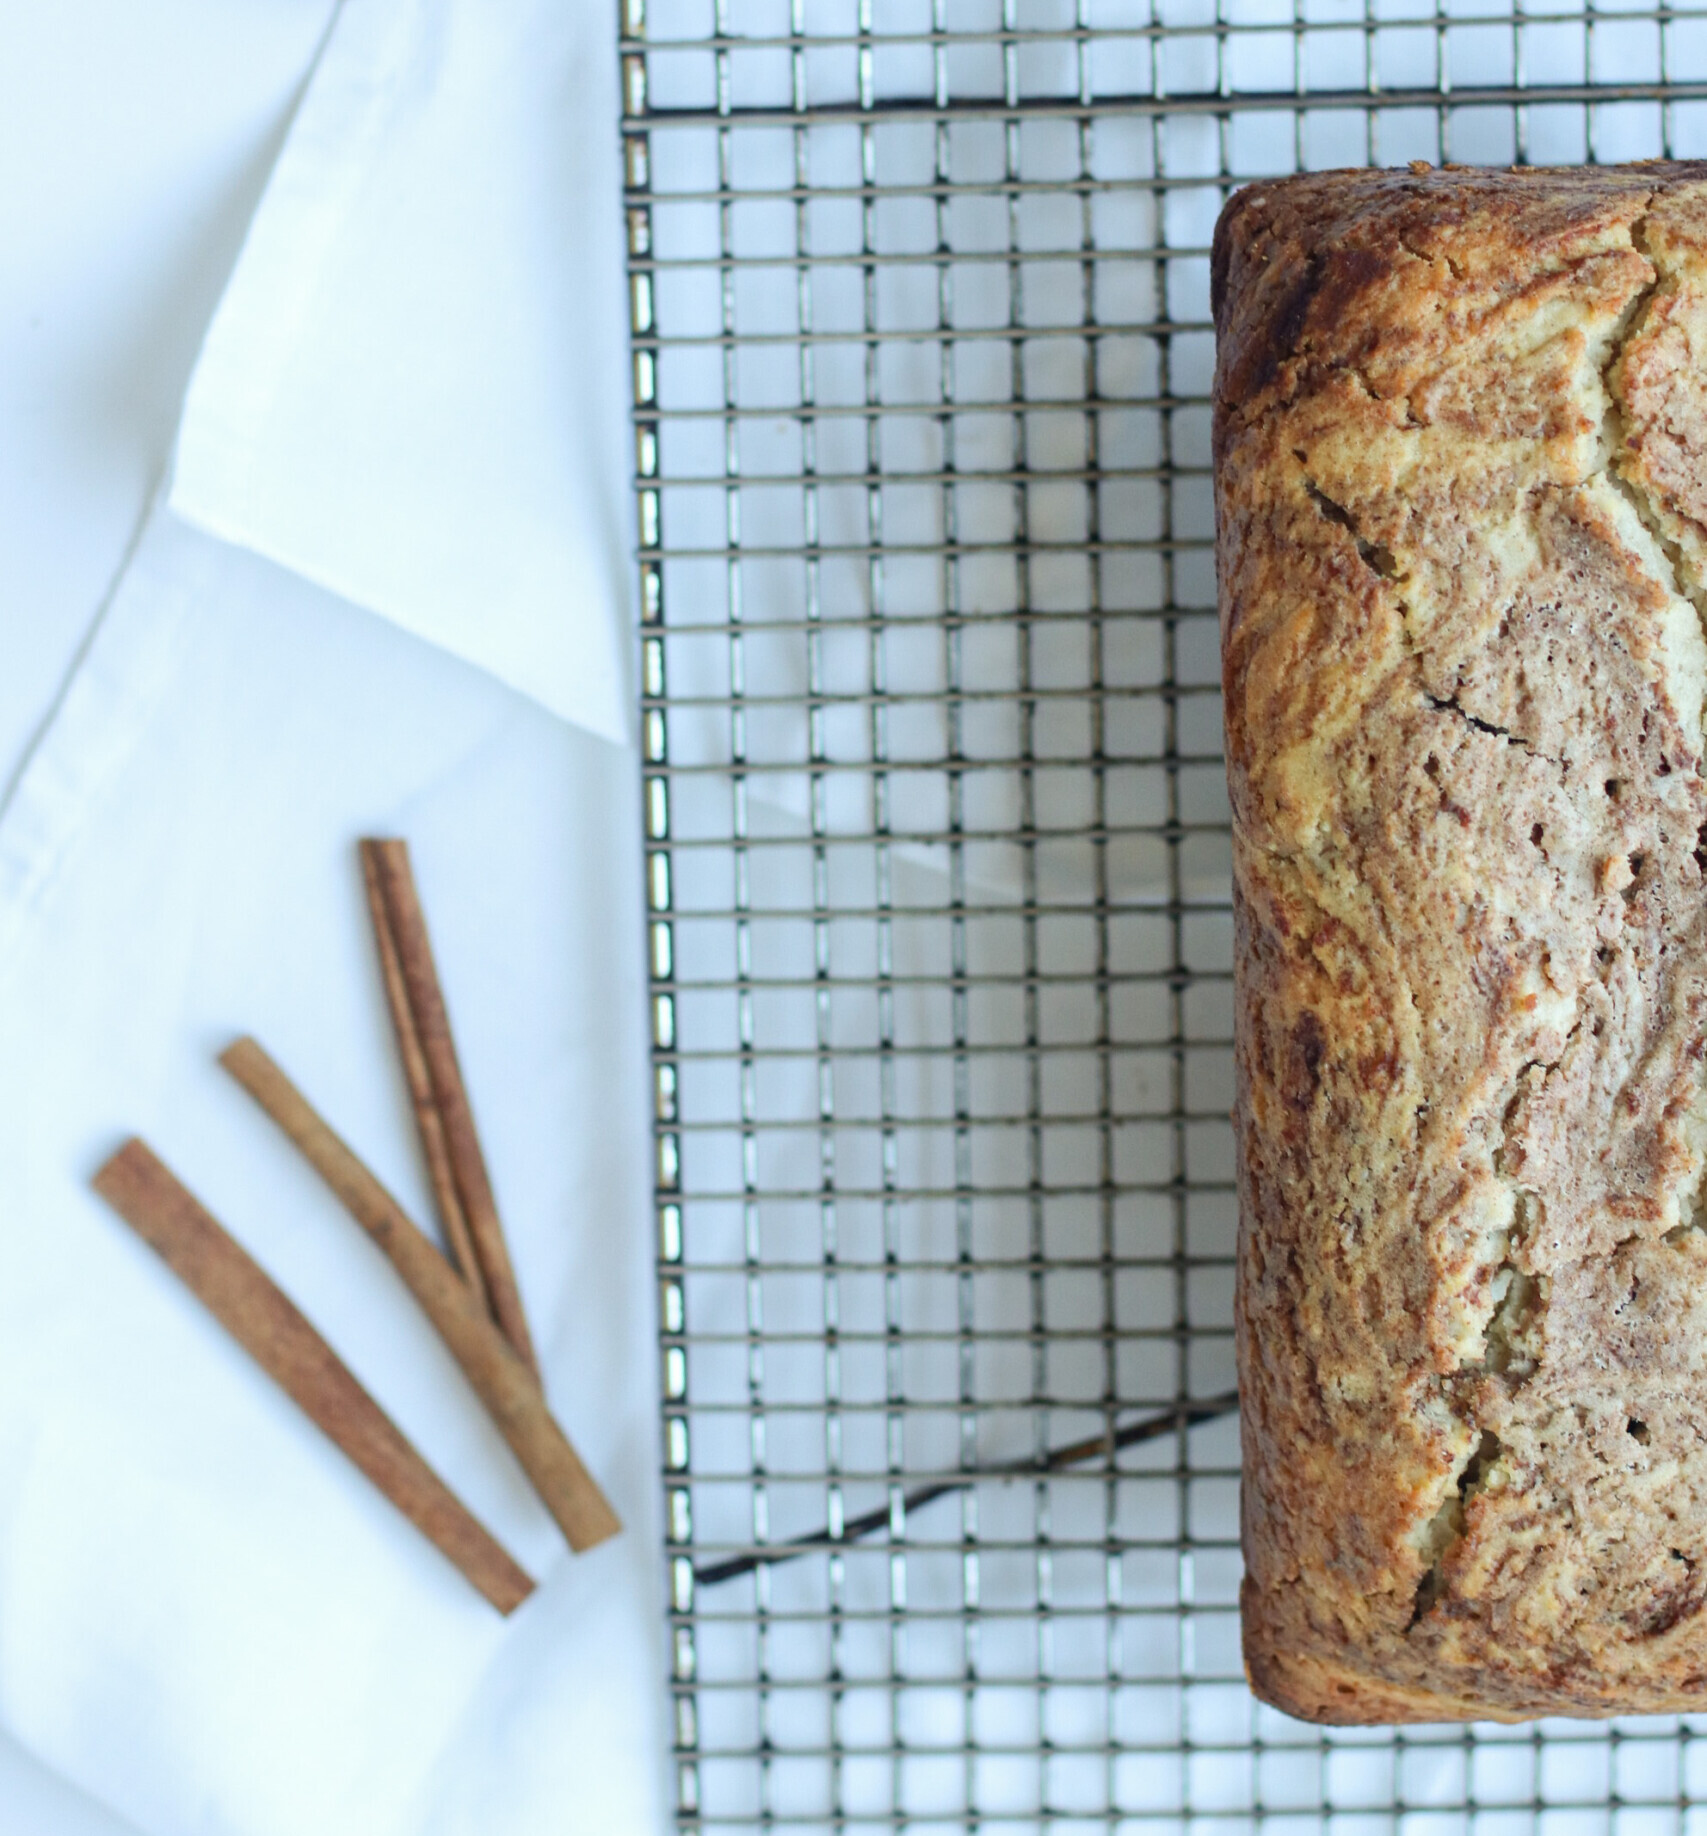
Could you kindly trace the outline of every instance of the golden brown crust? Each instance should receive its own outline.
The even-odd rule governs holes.
[[[1246,1662],[1259,1695],[1312,1720],[1365,1721],[1617,1713],[1707,1704],[1707,1237],[1700,1229],[1707,1040],[1707,790],[1701,764],[1707,645],[1707,166],[1655,165],[1603,171],[1330,173],[1246,188],[1223,212],[1212,257],[1218,348],[1215,449],[1224,689],[1234,844],[1241,1240],[1237,1322],[1245,1454]]]

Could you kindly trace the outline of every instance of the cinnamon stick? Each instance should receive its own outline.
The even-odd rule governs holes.
[[[455,1181],[442,1120],[433,1092],[430,1073],[412,1009],[388,909],[380,882],[376,843],[364,840],[360,845],[364,883],[387,1002],[432,1189],[453,1262],[486,1310],[491,1309],[484,1278]]]
[[[450,1029],[448,1016],[404,840],[370,838],[361,844],[385,911],[415,1031],[425,1060],[434,1105],[440,1122],[454,1186],[484,1281],[492,1315],[537,1381],[538,1366]]]
[[[622,1524],[548,1409],[536,1378],[437,1249],[255,1040],[243,1037],[221,1054],[222,1063],[288,1137],[391,1261],[464,1372],[544,1504],[578,1553],[619,1531]]]
[[[93,1187],[156,1252],[273,1379],[405,1516],[409,1518],[501,1613],[508,1614],[530,1595],[535,1584],[454,1495],[286,1295],[139,1138],[132,1138],[94,1176]]]

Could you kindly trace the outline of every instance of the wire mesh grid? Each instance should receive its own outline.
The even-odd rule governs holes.
[[[677,1815],[684,1829],[1091,1831],[1270,1825],[1368,1831],[1677,1830],[1707,1787],[1707,1747],[1684,1720],[1323,1733],[1252,1703],[1238,1663],[1237,1427],[1224,1402],[1232,1381],[1231,947],[1209,471],[1208,239],[1221,202],[1240,179],[1336,164],[1609,160],[1707,153],[1707,16],[1670,7],[1415,0],[622,0],[620,27],[642,617],[644,758]]]

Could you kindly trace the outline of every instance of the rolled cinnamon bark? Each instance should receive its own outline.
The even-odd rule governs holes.
[[[429,1178],[453,1263],[484,1306],[491,1309],[484,1276],[455,1180],[443,1122],[432,1087],[431,1076],[410,1001],[399,950],[380,877],[380,851],[386,844],[363,840],[360,849],[365,888],[385,992],[401,1062],[413,1106]]]
[[[620,1531],[622,1524],[547,1407],[538,1381],[441,1253],[254,1039],[240,1038],[220,1056],[222,1063],[287,1135],[395,1267],[464,1372],[541,1499],[578,1553]]]
[[[405,841],[371,838],[361,844],[365,872],[370,876],[386,919],[408,1007],[430,1085],[431,1105],[442,1135],[454,1196],[440,1194],[440,1205],[460,1211],[477,1258],[492,1315],[537,1381],[538,1365],[462,1075]],[[455,1242],[453,1223],[447,1214],[447,1235]],[[429,1168],[434,1150],[428,1146]]]
[[[161,1258],[292,1400],[501,1613],[509,1614],[533,1591],[534,1583],[441,1480],[290,1299],[140,1139],[132,1138],[94,1176],[93,1187]]]

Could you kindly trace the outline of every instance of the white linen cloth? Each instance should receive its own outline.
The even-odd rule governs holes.
[[[625,377],[614,20],[606,7],[523,0],[345,0],[190,380],[170,502],[183,518],[266,555],[489,671],[560,715],[612,740],[631,731],[626,628],[611,615],[627,599]]]
[[[158,511],[0,821],[0,1162],[7,1170],[0,1314],[0,1726],[145,1835],[263,1836],[656,1831],[664,1825],[661,1602],[636,762],[627,748],[563,725],[492,679],[516,680],[599,734],[623,733],[624,536],[619,245],[614,157],[614,56],[597,11],[500,0],[347,0],[197,370],[176,485],[186,512],[296,566],[294,573]],[[628,1525],[623,1537],[572,1558],[389,1268],[212,1060],[233,1033],[253,1029],[419,1217],[430,1217],[368,938],[353,841],[372,830],[409,836],[549,1395]],[[542,1584],[506,1623],[306,1422],[86,1186],[95,1165],[129,1131],[141,1131],[288,1290],[443,1474]],[[473,297],[436,320],[385,287],[407,250],[361,275],[336,257],[368,182],[429,202],[457,143],[485,134],[507,99],[533,124],[529,200],[563,232],[556,242],[508,222],[462,250],[526,298]],[[575,432],[547,466],[531,397],[461,387],[499,345]],[[247,420],[242,340],[301,413]],[[416,227],[448,263],[473,221],[422,207]],[[567,324],[548,308],[604,275],[616,305]],[[330,300],[352,315],[324,373],[310,361]],[[309,582],[334,582],[441,648],[430,648]],[[330,464],[340,489],[315,502],[288,481]],[[496,151],[480,146],[469,165],[494,184]],[[516,453],[533,491],[506,501]],[[255,272],[305,284],[269,299]],[[367,303],[365,361],[349,328]]]
[[[0,787],[8,785],[43,723],[123,565],[171,450],[189,374],[323,39],[331,0],[154,0],[144,9],[119,0],[55,0],[51,6],[0,6],[0,403]]]
[[[245,1836],[651,1831],[659,1826],[660,1635],[639,924],[612,920],[639,875],[633,760],[331,596],[164,517],[155,521],[0,831],[0,995],[10,1020],[0,1044],[0,1164],[8,1169],[0,1311],[0,1717],[29,1747],[152,1836],[191,1829]],[[419,1217],[429,1216],[365,923],[353,839],[366,830],[410,835],[463,1057],[552,1399],[628,1525],[620,1539],[572,1558],[390,1268],[212,1059],[231,1034],[253,1029]],[[543,1584],[533,1600],[504,1622],[304,1419],[86,1186],[98,1161],[129,1130],[141,1131],[294,1297],[448,1480]]]

